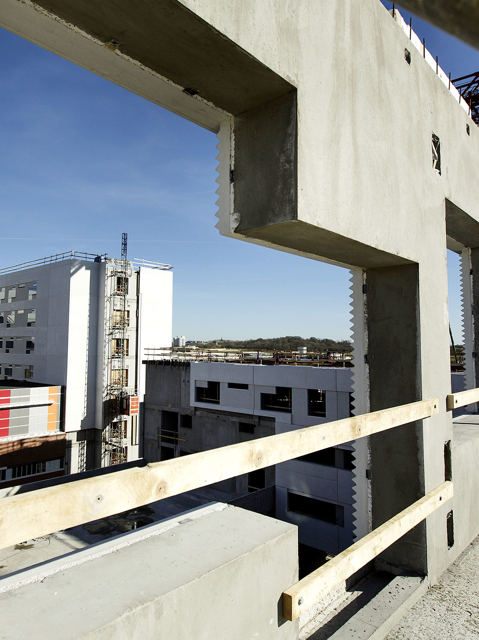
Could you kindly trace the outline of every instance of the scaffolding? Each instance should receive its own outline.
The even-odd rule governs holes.
[[[479,125],[479,71],[472,74],[458,78],[452,81],[456,88],[460,93],[465,102],[469,105],[471,116],[475,123]]]
[[[133,271],[132,266],[127,259],[127,233],[122,233],[122,248],[120,260],[108,260],[105,282],[106,290],[106,307],[105,312],[107,365],[106,369],[106,386],[107,421],[104,440],[104,466],[116,465],[127,461],[127,445],[126,416],[128,415],[129,399],[131,395],[126,364],[126,358],[129,354],[129,346],[128,331],[129,323],[128,294],[129,280]]]

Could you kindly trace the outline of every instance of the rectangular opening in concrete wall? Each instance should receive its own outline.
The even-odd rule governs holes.
[[[161,437],[161,441],[165,441],[171,444],[175,444],[178,439],[178,417],[179,417],[177,412],[163,410],[161,413],[161,428],[160,433]]]
[[[292,389],[289,387],[276,387],[276,393],[261,393],[261,409],[267,411],[291,413],[292,409]]]
[[[326,417],[326,392],[322,390],[316,389],[308,389],[308,415],[322,417]]]
[[[247,488],[249,493],[263,489],[266,487],[266,469],[259,469],[252,472],[248,473]]]
[[[307,516],[333,524],[344,527],[344,507],[336,504],[314,498],[290,491],[288,491],[288,510],[292,512]]]
[[[242,421],[238,423],[239,432],[242,433],[250,434],[254,434],[255,430],[255,426],[254,423],[250,423]]]
[[[238,383],[232,383],[228,382],[228,387],[229,389],[248,390],[249,386],[248,384]]]
[[[183,428],[192,429],[192,416],[188,414],[181,414],[180,417],[180,427]]]
[[[196,393],[196,401],[201,402],[215,404],[220,404],[220,383],[217,381],[207,381],[206,386],[199,386],[197,380]]]
[[[441,175],[441,146],[439,137],[436,134],[432,133],[432,141],[431,145],[432,151],[432,164],[433,168]]]

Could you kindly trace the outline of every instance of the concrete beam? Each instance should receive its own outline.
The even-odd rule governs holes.
[[[479,49],[479,6],[476,0],[401,0],[399,4],[406,9],[443,30],[473,46]]]

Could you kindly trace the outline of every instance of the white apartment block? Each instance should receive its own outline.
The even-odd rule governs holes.
[[[254,434],[255,422],[265,418],[274,419],[274,433],[281,433],[349,417],[352,409],[352,369],[344,368],[283,365],[279,366],[244,364],[192,362],[190,374],[190,404],[197,412],[203,410],[244,415]],[[335,554],[349,546],[364,526],[364,507],[363,500],[366,460],[365,453],[355,442],[342,445],[286,462],[276,466],[276,517],[299,526],[299,541],[303,544]],[[247,429],[249,425],[239,422],[239,431]],[[188,430],[183,430],[179,437],[187,438]]]
[[[135,263],[77,252],[70,252],[0,270],[0,379],[29,380],[40,383],[65,386],[64,424],[67,437],[67,474],[135,459],[140,456],[140,433],[145,380],[143,360],[145,345],[153,344],[170,345],[172,333],[172,271],[170,266],[145,262]]]

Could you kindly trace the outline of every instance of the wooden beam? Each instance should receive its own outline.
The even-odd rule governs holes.
[[[446,395],[447,410],[450,411],[456,408],[462,407],[479,401],[479,387],[474,389],[460,392],[453,394]]]
[[[147,465],[146,467],[130,469],[0,499],[0,548],[119,513],[146,504],[266,467],[431,416],[439,411],[438,399],[429,399],[385,410],[301,429]]]
[[[296,619],[306,610],[316,603],[361,568],[367,564],[419,523],[453,497],[453,482],[446,482],[441,485],[385,523],[294,585],[283,593],[283,617],[291,621]]]

